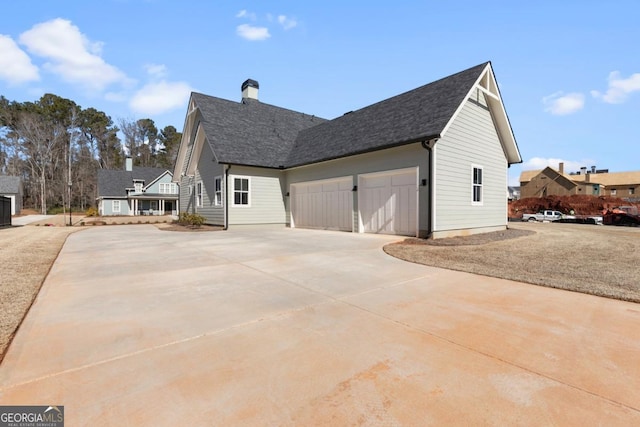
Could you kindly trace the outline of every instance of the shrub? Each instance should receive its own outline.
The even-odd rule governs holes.
[[[189,219],[190,225],[191,225],[197,228],[201,227],[204,223],[206,219],[201,215],[197,214],[192,214]]]
[[[190,215],[188,212],[180,212],[179,217],[177,222],[182,225],[187,225],[188,223],[188,219]]]
[[[185,226],[190,226],[198,228],[204,224],[206,220],[202,215],[196,214],[191,214],[187,212],[181,212],[179,216],[178,223]]]
[[[98,216],[99,212],[98,211],[95,207],[90,207],[86,210],[85,215],[89,217],[94,217]]]

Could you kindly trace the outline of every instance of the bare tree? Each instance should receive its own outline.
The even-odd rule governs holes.
[[[52,129],[51,124],[46,118],[39,114],[25,111],[20,113],[16,126],[15,132],[17,137],[14,141],[14,147],[21,157],[26,161],[30,168],[32,177],[37,177],[39,187],[38,192],[40,209],[43,215],[47,213],[47,185],[50,177],[55,166],[56,155],[63,142],[62,136],[66,135],[66,130],[62,128],[58,125],[58,129]]]

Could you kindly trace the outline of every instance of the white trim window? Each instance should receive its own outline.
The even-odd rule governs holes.
[[[610,194],[612,196],[618,195],[617,194],[617,190],[615,189],[611,189]]]
[[[196,206],[198,207],[202,207],[203,205],[203,186],[201,181],[200,181],[196,183]]]
[[[121,201],[119,200],[112,200],[112,213],[120,213],[121,211]]]
[[[472,165],[472,205],[483,205],[483,167],[476,165]]]
[[[233,206],[243,206],[250,207],[250,177],[233,177]]]
[[[134,189],[135,193],[142,193],[143,189],[143,183],[141,182],[134,182]]]
[[[222,206],[222,176],[218,176],[214,178],[214,202],[215,206]]]
[[[177,192],[177,187],[175,183],[159,183],[159,193],[162,194],[176,194]]]

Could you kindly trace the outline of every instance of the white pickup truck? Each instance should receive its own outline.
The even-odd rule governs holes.
[[[552,210],[545,210],[539,212],[535,214],[523,214],[522,221],[531,221],[529,222],[538,221],[555,221],[560,219],[564,217],[564,216],[561,212]]]

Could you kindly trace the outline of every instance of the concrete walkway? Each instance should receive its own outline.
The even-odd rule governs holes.
[[[12,226],[21,226],[44,220],[55,217],[55,215],[26,215],[24,216],[20,216],[12,217]]]
[[[67,425],[421,425],[503,425],[621,426],[640,425],[640,305],[407,263],[385,255],[380,248],[394,237],[307,230],[252,228],[216,232],[188,233],[161,231],[150,225],[96,227],[70,236],[0,368],[0,405],[21,404],[64,405]]]

